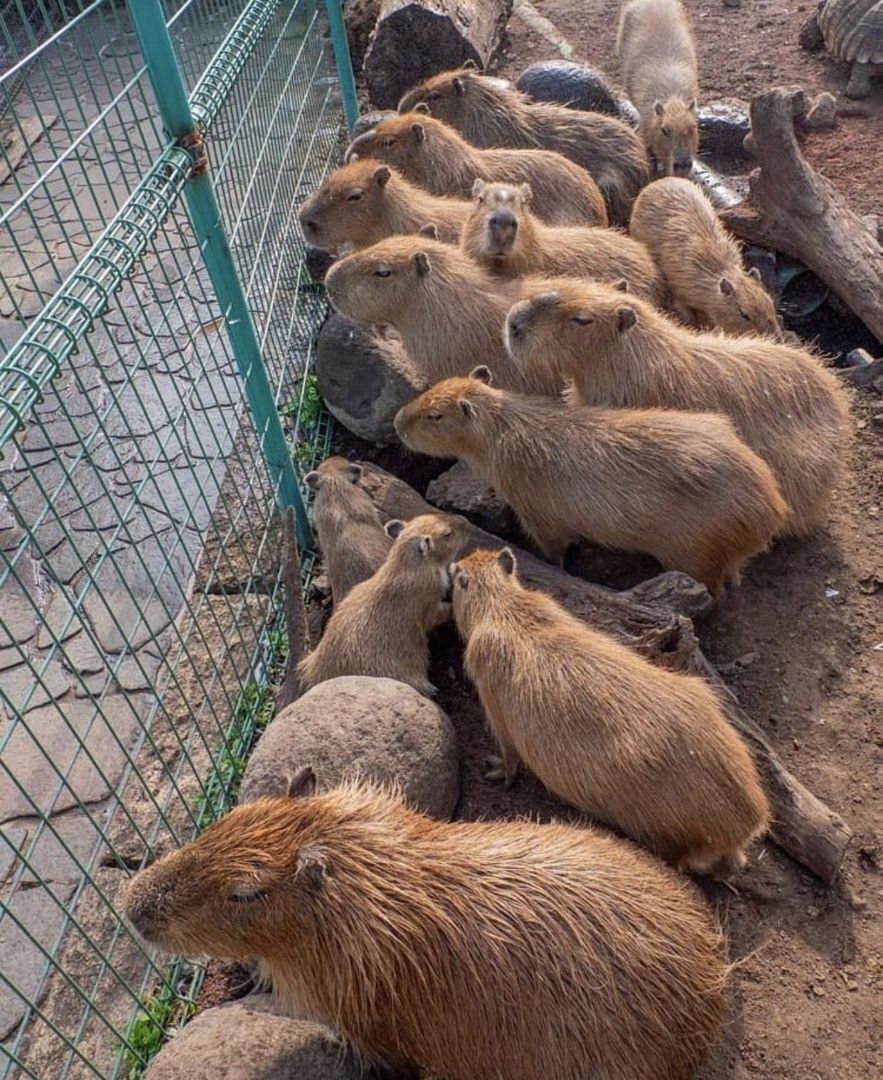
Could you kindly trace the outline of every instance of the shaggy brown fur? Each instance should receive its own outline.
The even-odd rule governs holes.
[[[491,373],[479,367],[470,378],[453,378],[434,386],[399,411],[395,424],[401,439],[414,450],[440,457],[460,457],[516,511],[524,529],[547,555],[561,558],[569,545],[582,537],[609,547],[652,554],[667,568],[683,570],[718,593],[728,581],[736,581],[744,561],[765,548],[781,524],[786,508],[769,467],[740,442],[729,420],[717,415],[654,410],[563,409],[557,401],[515,395],[486,385]]]
[[[359,484],[363,468],[335,455],[327,459],[305,477],[305,482],[316,492],[313,505],[316,529],[335,605],[339,603],[355,585],[371,577],[384,562],[392,545],[392,539],[387,535],[374,504]]]
[[[509,84],[466,68],[441,73],[409,91],[398,105],[403,114],[425,103],[433,116],[456,128],[470,144],[480,147],[540,147],[558,152],[584,168],[593,176],[603,194],[612,219],[621,226],[627,224],[631,203],[649,177],[648,160],[640,139],[630,127],[619,119],[598,113],[570,109],[557,103],[535,102]],[[515,182],[516,177],[501,175],[498,179]]]
[[[546,226],[533,215],[528,207],[532,193],[529,185],[488,184],[478,179],[473,190],[474,203],[462,233],[461,248],[495,276],[506,278],[537,274],[582,276],[611,283],[624,281],[628,290],[660,306],[664,301],[664,292],[659,271],[645,248],[625,234],[613,229],[572,226]]]
[[[424,113],[408,113],[382,122],[356,139],[347,152],[347,161],[354,155],[382,160],[395,167],[412,182],[435,194],[469,199],[475,178],[515,183],[530,182],[534,193],[537,215],[551,224],[608,224],[604,197],[590,175],[562,155],[545,150],[503,149],[479,149],[466,142],[454,128]]]
[[[744,441],[773,468],[790,509],[783,531],[800,534],[818,524],[824,515],[832,486],[838,478],[851,427],[846,396],[838,381],[809,351],[762,338],[728,337],[718,333],[699,333],[683,327],[642,302],[601,284],[560,279],[553,289],[515,306],[507,318],[509,352],[526,371],[535,365],[546,374],[556,365],[562,382],[573,378],[578,400],[586,404],[641,408],[654,407],[720,411],[730,416]]]
[[[692,884],[627,843],[584,828],[517,822],[438,822],[407,809],[399,799],[374,786],[352,784],[315,796],[305,778],[306,798],[267,799],[236,808],[195,840],[135,876],[124,899],[125,914],[148,941],[171,953],[258,959],[283,1012],[303,1012],[340,1031],[367,1060],[410,1061],[447,1080],[587,1080],[688,1080],[706,1056],[721,1023],[728,973],[721,934]]]
[[[457,244],[463,226],[471,211],[469,201],[435,196],[409,182],[397,171],[372,159],[354,161],[334,171],[299,208],[299,220],[309,243],[337,252],[346,245],[360,250],[393,235],[416,234],[427,223],[434,223],[441,241]]]
[[[688,176],[698,148],[698,125],[697,110],[698,82],[696,52],[688,17],[678,0],[629,0],[622,8],[616,44],[624,85],[640,116],[639,132],[661,171],[666,175]]]
[[[428,513],[414,518],[407,525],[395,520],[386,523],[387,534],[395,539],[388,556],[373,576],[355,586],[335,609],[318,646],[297,665],[303,691],[328,679],[346,675],[388,677],[408,684],[429,697],[437,692],[427,677],[429,654],[427,637],[430,630],[450,617],[448,566],[463,551],[467,536],[467,523],[463,517]]]
[[[756,269],[746,272],[743,265],[740,244],[725,230],[706,194],[692,181],[668,176],[644,188],[634,204],[630,228],[633,238],[646,246],[662,273],[669,291],[672,307],[683,321],[706,328],[719,328],[733,335],[764,334],[781,337],[773,299],[760,283],[760,275]]]
[[[745,865],[744,846],[767,828],[770,811],[755,766],[744,742],[727,721],[717,699],[703,679],[657,668],[629,649],[570,615],[547,595],[522,588],[515,575],[515,560],[509,548],[500,552],[478,551],[452,566],[454,618],[465,643],[465,668],[475,685],[502,754],[501,769],[489,775],[512,783],[521,761],[551,790],[592,817],[613,825],[683,869],[703,872],[722,862],[728,871]]]
[[[501,386],[539,394],[558,394],[558,375],[535,370],[524,375],[508,356],[502,336],[507,310],[531,288],[544,288],[543,279],[525,279],[512,282],[496,280],[458,249],[424,237],[398,236],[341,259],[329,271],[325,283],[330,301],[342,315],[364,322],[391,325],[400,334],[409,358],[419,373],[431,382],[457,374],[466,374],[477,363],[492,363]]]

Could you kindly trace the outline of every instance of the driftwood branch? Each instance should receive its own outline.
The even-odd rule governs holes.
[[[809,165],[799,146],[794,126],[806,116],[807,104],[802,90],[776,87],[752,99],[750,147],[759,168],[751,174],[749,199],[720,213],[721,218],[732,231],[751,242],[779,250],[809,267],[851,308],[877,338],[883,341],[883,251],[875,234],[852,212],[836,188]]]
[[[684,574],[670,571],[627,591],[617,592],[568,574],[525,551],[517,550],[520,577],[528,586],[547,592],[576,616],[609,633],[660,666],[703,674],[718,691],[730,720],[746,740],[754,754],[765,781],[775,817],[769,835],[788,854],[827,883],[835,879],[851,835],[847,824],[809,791],[787,770],[759,726],[741,709],[720,676],[701,651],[690,620],[708,609],[712,601],[706,589]],[[408,485],[370,463],[363,462],[363,483],[384,521],[393,518],[407,519],[434,509]],[[504,546],[504,541],[474,526],[472,530],[474,545],[494,549]]]

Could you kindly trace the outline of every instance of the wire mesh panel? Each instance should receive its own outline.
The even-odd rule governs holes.
[[[278,610],[280,527],[276,491],[263,461],[266,430],[254,425],[243,398],[241,357],[233,355],[226,332],[234,314],[219,301],[181,197],[198,163],[165,136],[128,9],[114,0],[5,0],[0,9],[0,602],[0,1076],[136,1076],[165,1033],[192,1013],[201,973],[185,964],[161,964],[130,936],[117,913],[117,898],[130,871],[188,838],[231,803],[252,740],[272,714],[268,680],[286,653]],[[203,133],[223,221],[256,329],[279,414],[301,473],[327,452],[328,427],[309,374],[312,344],[324,305],[305,270],[295,208],[337,159],[342,131],[338,94],[325,52],[316,2],[186,0],[163,5],[196,121]]]

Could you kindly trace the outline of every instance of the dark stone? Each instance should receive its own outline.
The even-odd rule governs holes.
[[[517,80],[516,87],[536,101],[556,102],[575,109],[602,113],[615,116],[634,126],[638,124],[638,113],[630,101],[614,89],[600,73],[588,66],[564,60],[549,60],[536,63],[528,67]]]
[[[305,264],[312,279],[316,282],[323,282],[328,270],[335,260],[334,256],[331,252],[307,244],[305,251]]]
[[[746,102],[735,98],[726,98],[702,106],[699,111],[700,146],[703,155],[715,161],[736,159],[743,160],[750,157],[744,146],[744,141],[750,130],[749,106]]]
[[[353,140],[373,128],[383,121],[394,117],[398,114],[392,110],[377,110],[360,115],[353,128],[352,135]]]

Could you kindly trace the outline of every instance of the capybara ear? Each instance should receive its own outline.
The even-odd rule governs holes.
[[[627,278],[621,278],[613,283],[613,288],[619,291],[628,292],[629,284]]]
[[[417,142],[422,143],[425,138],[425,129],[422,123],[415,122],[411,126],[411,132]]]
[[[431,115],[431,111],[429,105],[424,100],[415,104],[412,111],[423,115]]]
[[[418,231],[418,235],[437,240],[439,239],[438,229],[435,223],[429,222],[420,227]]]
[[[430,272],[431,266],[429,259],[426,253],[422,251],[418,251],[413,256],[413,261],[419,276],[425,276]]]
[[[530,183],[522,183],[519,188],[519,193],[521,198],[524,203],[529,203],[532,199],[532,189]]]
[[[309,798],[315,794],[317,786],[316,774],[311,766],[303,766],[290,778],[288,786],[288,798]]]
[[[458,77],[454,77],[452,81],[452,85],[455,91],[459,95],[464,94],[465,90],[465,85],[462,79]]]
[[[460,408],[464,416],[468,419],[474,418],[476,415],[476,409],[472,402],[462,397],[459,401]]]
[[[470,373],[470,377],[487,385],[491,385],[493,381],[493,376],[490,368],[485,365],[478,365]]]
[[[509,547],[505,547],[498,552],[497,561],[504,572],[508,575],[514,575],[517,564],[514,554]]]
[[[750,277],[759,283],[762,283],[762,277],[759,268],[755,267],[751,267],[748,272],[748,276]]]
[[[478,66],[474,60],[468,57],[461,66],[461,70],[468,71],[479,71]]]
[[[464,590],[468,588],[469,580],[469,576],[467,572],[461,568],[458,563],[451,563],[449,570],[454,586],[458,587]]]
[[[347,153],[345,157],[345,163],[350,163],[359,161],[360,157],[358,153],[353,151]]]
[[[637,314],[634,308],[627,306],[622,306],[617,309],[617,327],[620,332],[624,332],[634,326],[637,322]]]
[[[472,196],[477,197],[482,194],[486,185],[484,180],[477,177],[472,186]]]
[[[354,463],[350,463],[347,465],[346,472],[347,476],[351,483],[356,484],[359,482],[363,474],[363,468],[361,465]]]
[[[318,491],[322,485],[323,479],[321,475],[318,471],[313,470],[304,477],[304,481],[311,490]]]
[[[382,165],[376,168],[373,174],[373,178],[379,187],[385,187],[391,177],[391,172],[388,166]]]
[[[664,113],[664,106],[662,102],[658,99],[654,101],[653,109],[656,116],[661,117]]]
[[[721,293],[725,296],[732,296],[734,293],[734,287],[731,281],[727,277],[722,277],[719,282],[719,288]]]
[[[324,851],[315,845],[307,845],[298,852],[295,867],[295,879],[311,890],[318,891],[323,887],[329,872],[328,859]]]
[[[405,527],[405,523],[403,521],[396,519],[392,519],[387,521],[384,527],[386,533],[390,538],[395,539],[398,537]]]

